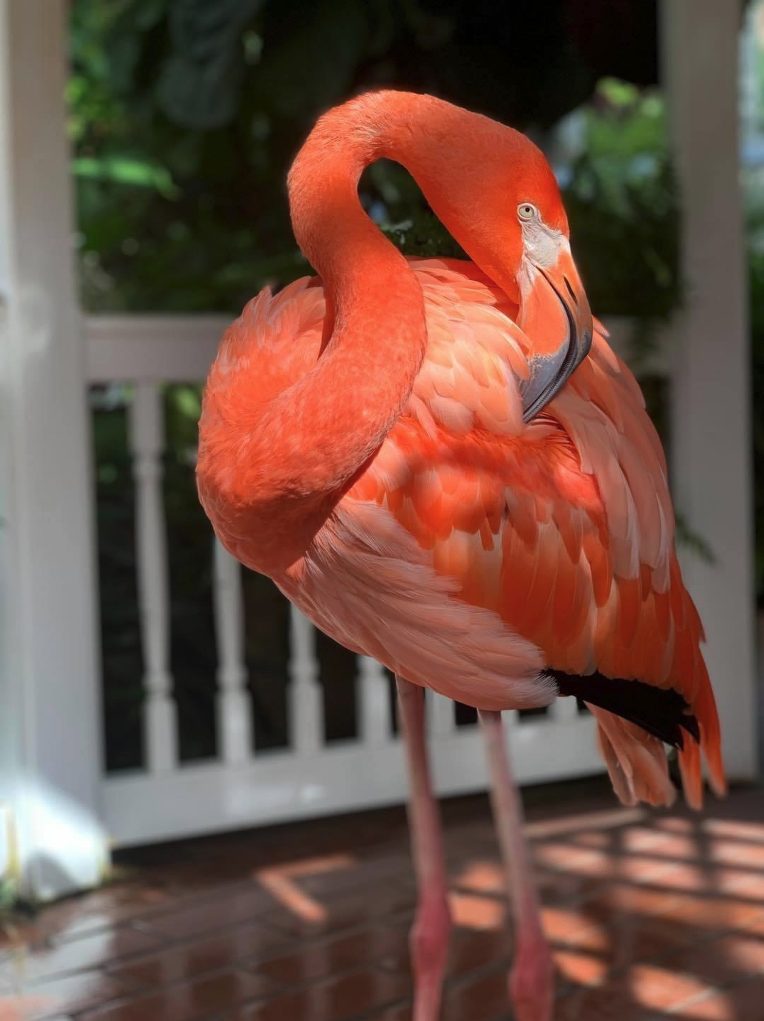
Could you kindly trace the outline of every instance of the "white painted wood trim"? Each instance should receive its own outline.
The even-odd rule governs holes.
[[[237,768],[214,765],[187,766],[158,778],[140,775],[107,777],[104,784],[109,835],[119,846],[324,815],[342,811],[359,810],[406,801],[408,787],[403,750],[397,740],[369,747],[359,742],[321,749],[296,761],[292,752],[262,754],[250,763]],[[593,717],[584,716],[563,728],[549,722],[527,723],[510,729],[509,749],[519,782],[530,783],[602,772],[603,766],[596,742]],[[485,789],[487,784],[481,733],[471,726],[430,744],[435,790],[441,794],[462,794]]]
[[[573,697],[568,696],[557,699],[549,708],[552,718],[559,723],[564,724],[575,720],[579,717],[577,700]]]
[[[216,539],[214,545],[213,595],[218,659],[218,681],[217,712],[219,755],[225,763],[236,765],[248,761],[253,752],[251,701],[247,685],[248,677],[244,660],[245,646],[241,566]]]
[[[452,735],[456,731],[455,710],[455,704],[452,700],[433,691],[427,691],[426,696],[426,716],[427,730],[434,739],[438,739]]]
[[[755,690],[750,375],[745,256],[738,151],[738,38],[741,5],[713,0],[662,0],[663,75],[669,108],[671,138],[682,206],[682,269],[688,292],[684,314],[676,317],[677,343],[673,346],[672,397],[672,483],[677,509],[713,549],[718,561],[711,566],[686,550],[680,551],[686,582],[696,601],[708,636],[706,656],[721,713],[727,769],[732,779],[753,778],[757,772],[755,741]]]
[[[27,897],[47,899],[98,883],[109,857],[99,817],[100,733],[91,443],[84,390],[85,364],[72,261],[73,225],[64,106],[67,5],[63,0],[0,0],[0,304],[4,306],[0,335],[0,376],[3,386],[0,437],[0,799],[10,810],[18,840],[15,876]]]
[[[293,752],[303,758],[317,754],[323,748],[323,701],[321,688],[318,680],[319,666],[315,650],[315,630],[312,624],[294,605],[290,603],[290,660],[289,667],[290,679],[289,696],[291,741]]]
[[[392,734],[388,680],[382,665],[370,657],[359,656],[357,660],[358,666],[358,675],[357,679],[360,704],[359,725],[361,739],[366,746],[379,745],[391,740]]]
[[[84,318],[87,358],[87,377],[92,383],[114,381],[201,381],[205,379],[223,334],[234,317],[222,315],[171,315],[113,314],[109,315],[89,315]],[[628,361],[634,321],[625,317],[609,317],[603,322],[610,334],[609,343],[617,353]],[[669,327],[659,327],[656,348],[644,367],[657,375],[668,375],[670,371],[670,353],[674,331]]]
[[[140,382],[136,386],[129,416],[129,444],[133,459],[133,473],[136,485],[136,560],[145,692],[144,714],[145,744],[148,767],[151,772],[160,773],[173,769],[178,761],[177,721],[170,669],[170,637],[169,594],[166,526],[162,488],[162,454],[164,447],[164,433],[162,396],[157,383]]]
[[[151,315],[127,314],[123,315],[88,315],[84,319],[87,354],[87,377],[91,382],[122,381],[201,381],[205,379],[225,330],[235,317],[216,315]]]

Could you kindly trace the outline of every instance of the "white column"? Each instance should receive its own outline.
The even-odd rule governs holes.
[[[0,0],[0,378],[3,389],[0,407],[0,623],[0,810],[12,817],[17,843],[11,869],[27,895],[45,900],[99,881],[109,856],[99,819],[101,718],[99,710],[91,450],[85,386],[84,355],[72,263],[73,224],[64,103],[67,4],[62,0]]]
[[[452,735],[457,731],[455,715],[455,704],[453,700],[433,691],[426,691],[427,726],[429,733],[435,737],[447,737]]]
[[[312,755],[320,749],[323,733],[323,708],[321,687],[318,681],[319,667],[315,647],[315,628],[294,604],[290,604],[290,660],[289,664],[290,680],[289,699],[291,744],[299,755]]]
[[[390,702],[387,676],[381,663],[370,657],[360,655],[357,659],[358,669],[358,684],[360,695],[360,739],[366,746],[377,746],[390,740],[392,733],[390,714]]]
[[[170,606],[164,501],[161,487],[164,440],[163,411],[159,384],[152,382],[138,382],[129,415],[129,438],[136,489],[136,561],[144,674],[144,723],[147,766],[152,773],[168,772],[177,765],[177,724],[170,669]]]
[[[686,552],[681,555],[685,578],[699,608],[708,636],[707,659],[721,713],[727,769],[732,778],[750,778],[756,774],[751,444],[750,367],[745,252],[738,154],[738,35],[741,22],[741,3],[716,0],[662,0],[662,69],[670,117],[670,131],[682,211],[682,271],[687,290],[685,313],[678,317],[672,377],[673,489],[677,508],[711,547],[718,561],[713,566]]]
[[[556,722],[575,722],[578,718],[578,705],[577,701],[573,696],[558,698],[549,708],[552,718]]]
[[[233,765],[248,761],[253,753],[251,708],[244,657],[244,624],[241,567],[216,539],[214,545],[214,578],[213,595],[215,615],[218,670],[217,720],[218,724],[219,756],[227,763]]]

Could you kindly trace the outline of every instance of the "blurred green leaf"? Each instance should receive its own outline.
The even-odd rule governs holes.
[[[74,176],[156,189],[160,194],[169,199],[177,198],[180,193],[167,168],[138,159],[117,156],[104,158],[92,157],[74,157],[71,165]]]
[[[354,74],[369,45],[369,25],[364,3],[349,3],[345,0],[317,0],[309,5],[293,0],[282,0],[272,26],[273,36],[265,35],[262,59],[252,85],[252,96],[255,104],[279,117],[305,120],[314,116],[351,88]]]
[[[260,6],[260,0],[217,0],[213,5],[207,0],[175,0],[170,9],[169,30],[172,49],[160,76],[157,88],[158,103],[169,119],[187,128],[209,130],[229,124],[234,118],[239,106],[241,86],[245,64],[245,52],[240,34]]]
[[[677,513],[676,520],[676,538],[677,544],[692,550],[702,560],[708,564],[713,565],[717,563],[717,559],[710,545],[705,538],[692,529],[683,515]]]

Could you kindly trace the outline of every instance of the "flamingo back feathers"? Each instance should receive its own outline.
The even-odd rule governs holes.
[[[457,598],[496,611],[507,625],[542,649],[548,667],[578,675],[601,674],[603,688],[611,679],[636,680],[681,697],[696,720],[714,788],[724,790],[717,711],[701,650],[702,627],[692,600],[684,587],[674,547],[674,521],[664,453],[633,375],[609,348],[600,326],[588,357],[540,418],[523,427],[519,414],[519,388],[527,370],[528,341],[512,320],[513,311],[503,294],[471,268],[467,277],[459,264],[432,259],[415,265],[425,295],[429,335],[428,351],[407,410],[349,498],[373,500],[387,509],[424,549],[430,550],[436,571],[461,582]],[[663,745],[655,739],[633,748],[635,725],[622,722],[601,735],[607,762],[621,761],[622,781],[643,769],[643,780],[633,780],[630,798],[641,785],[655,797],[662,786],[652,766]],[[695,739],[689,736],[678,753],[689,802],[699,803],[700,759]]]
[[[342,498],[299,570],[274,580],[318,625],[348,646],[368,652],[402,674],[466,702],[489,708],[548,703],[553,693],[542,667],[574,675],[631,680],[680,695],[697,722],[714,789],[723,790],[718,717],[700,646],[703,635],[697,612],[683,584],[674,548],[674,523],[664,454],[633,376],[607,345],[603,330],[597,330],[590,354],[541,416],[524,426],[519,390],[528,375],[529,340],[515,324],[516,306],[471,263],[429,258],[411,261],[426,302],[428,349],[406,408],[375,455]],[[221,425],[206,432],[221,448],[219,462],[231,457],[225,428],[231,400],[252,408],[307,373],[320,354],[325,307],[322,287],[303,279],[276,295],[261,294],[227,333],[207,388],[206,409]],[[627,800],[668,801],[662,742],[607,710],[605,693],[592,709],[598,721],[601,747],[617,792]],[[699,745],[689,736],[678,756],[689,802],[700,802],[701,781]],[[247,564],[247,534],[225,536],[224,522],[215,525],[232,553]]]

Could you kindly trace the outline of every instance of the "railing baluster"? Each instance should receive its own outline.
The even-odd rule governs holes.
[[[507,710],[502,713],[503,724],[505,731],[512,731],[522,725],[521,722],[520,716],[517,710]]]
[[[360,738],[365,745],[379,745],[389,740],[392,732],[390,713],[390,702],[387,676],[382,665],[369,656],[359,656],[357,660],[360,697]]]
[[[571,696],[559,697],[550,707],[549,711],[552,717],[555,722],[564,722],[578,719],[578,704],[576,698]]]
[[[322,693],[318,682],[319,666],[315,651],[315,633],[312,623],[292,604],[290,610],[290,723],[293,747],[298,754],[313,754],[320,749],[322,742]]]
[[[134,399],[130,408],[129,435],[136,489],[136,525],[137,569],[141,634],[144,663],[144,687],[146,699],[144,710],[147,767],[152,774],[171,770],[177,765],[177,722],[169,660],[169,593],[165,519],[161,484],[164,435],[161,392],[158,383],[142,382],[136,384]]]
[[[433,736],[444,737],[454,734],[457,730],[455,716],[455,703],[449,698],[433,691],[426,692],[427,699],[428,729]]]
[[[214,581],[213,592],[218,660],[217,722],[220,754],[224,762],[234,765],[248,761],[253,753],[252,723],[250,697],[247,685],[247,673],[244,661],[244,636],[243,603],[240,565],[216,539],[214,546]]]

